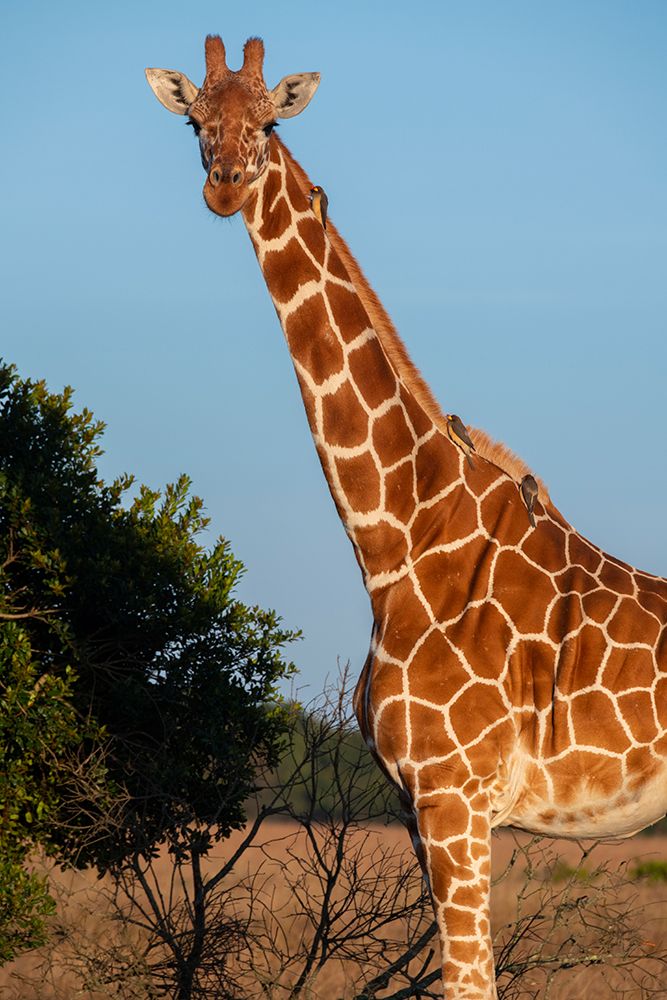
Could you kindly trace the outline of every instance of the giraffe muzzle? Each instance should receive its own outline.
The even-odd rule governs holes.
[[[209,209],[221,217],[228,217],[234,214],[242,208],[248,196],[245,167],[239,162],[233,162],[216,161],[210,168],[203,191],[204,199]]]
[[[245,171],[241,163],[215,163],[211,169],[208,176],[208,180],[212,187],[216,188],[224,184],[228,184],[237,189],[243,182],[245,178]]]

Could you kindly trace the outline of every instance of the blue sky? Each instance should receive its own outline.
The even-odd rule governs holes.
[[[246,37],[259,34],[266,42],[265,76],[271,87],[286,73],[319,70],[323,83],[306,113],[282,126],[281,135],[314,180],[327,188],[331,212],[443,406],[509,444],[543,477],[564,514],[595,543],[642,568],[667,576],[665,411],[667,360],[667,8],[661,1],[524,2],[365,3],[342,0],[328,9],[296,0],[288,5],[152,2],[24,2],[0,12],[0,72],[5,100],[5,138],[0,165],[1,354],[28,375],[76,387],[76,401],[107,422],[103,475],[129,471],[155,488],[187,471],[208,507],[214,533],[223,533],[247,567],[241,597],[274,608],[306,637],[292,652],[306,684],[315,692],[340,657],[358,671],[367,651],[371,617],[355,560],[337,518],[315,455],[285,344],[242,222],[214,219],[201,201],[203,174],[191,132],[158,104],[143,79],[145,65],[179,69],[201,83],[205,33],[221,33],[234,68]]]

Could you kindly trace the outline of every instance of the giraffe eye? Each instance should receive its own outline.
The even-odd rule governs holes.
[[[193,119],[189,118],[185,125],[192,126],[195,136],[199,136],[201,129],[200,124]]]
[[[263,126],[262,130],[265,136],[269,137],[273,131],[277,126],[277,122],[272,122]]]

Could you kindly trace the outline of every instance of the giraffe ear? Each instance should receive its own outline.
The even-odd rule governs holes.
[[[154,68],[149,68],[145,70],[147,81],[161,104],[174,113],[182,115],[187,114],[189,108],[198,95],[198,88],[182,73],[170,70]]]
[[[295,116],[305,109],[315,92],[320,82],[320,73],[303,73],[284,77],[280,82],[270,93],[274,104],[276,116],[282,118],[289,118]]]

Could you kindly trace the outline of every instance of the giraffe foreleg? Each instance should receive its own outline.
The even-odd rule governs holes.
[[[482,793],[468,799],[458,788],[430,793],[416,803],[417,824],[431,889],[435,914],[438,922],[442,953],[443,994],[446,1000],[496,1000],[493,954],[490,927],[490,829],[488,800]]]

